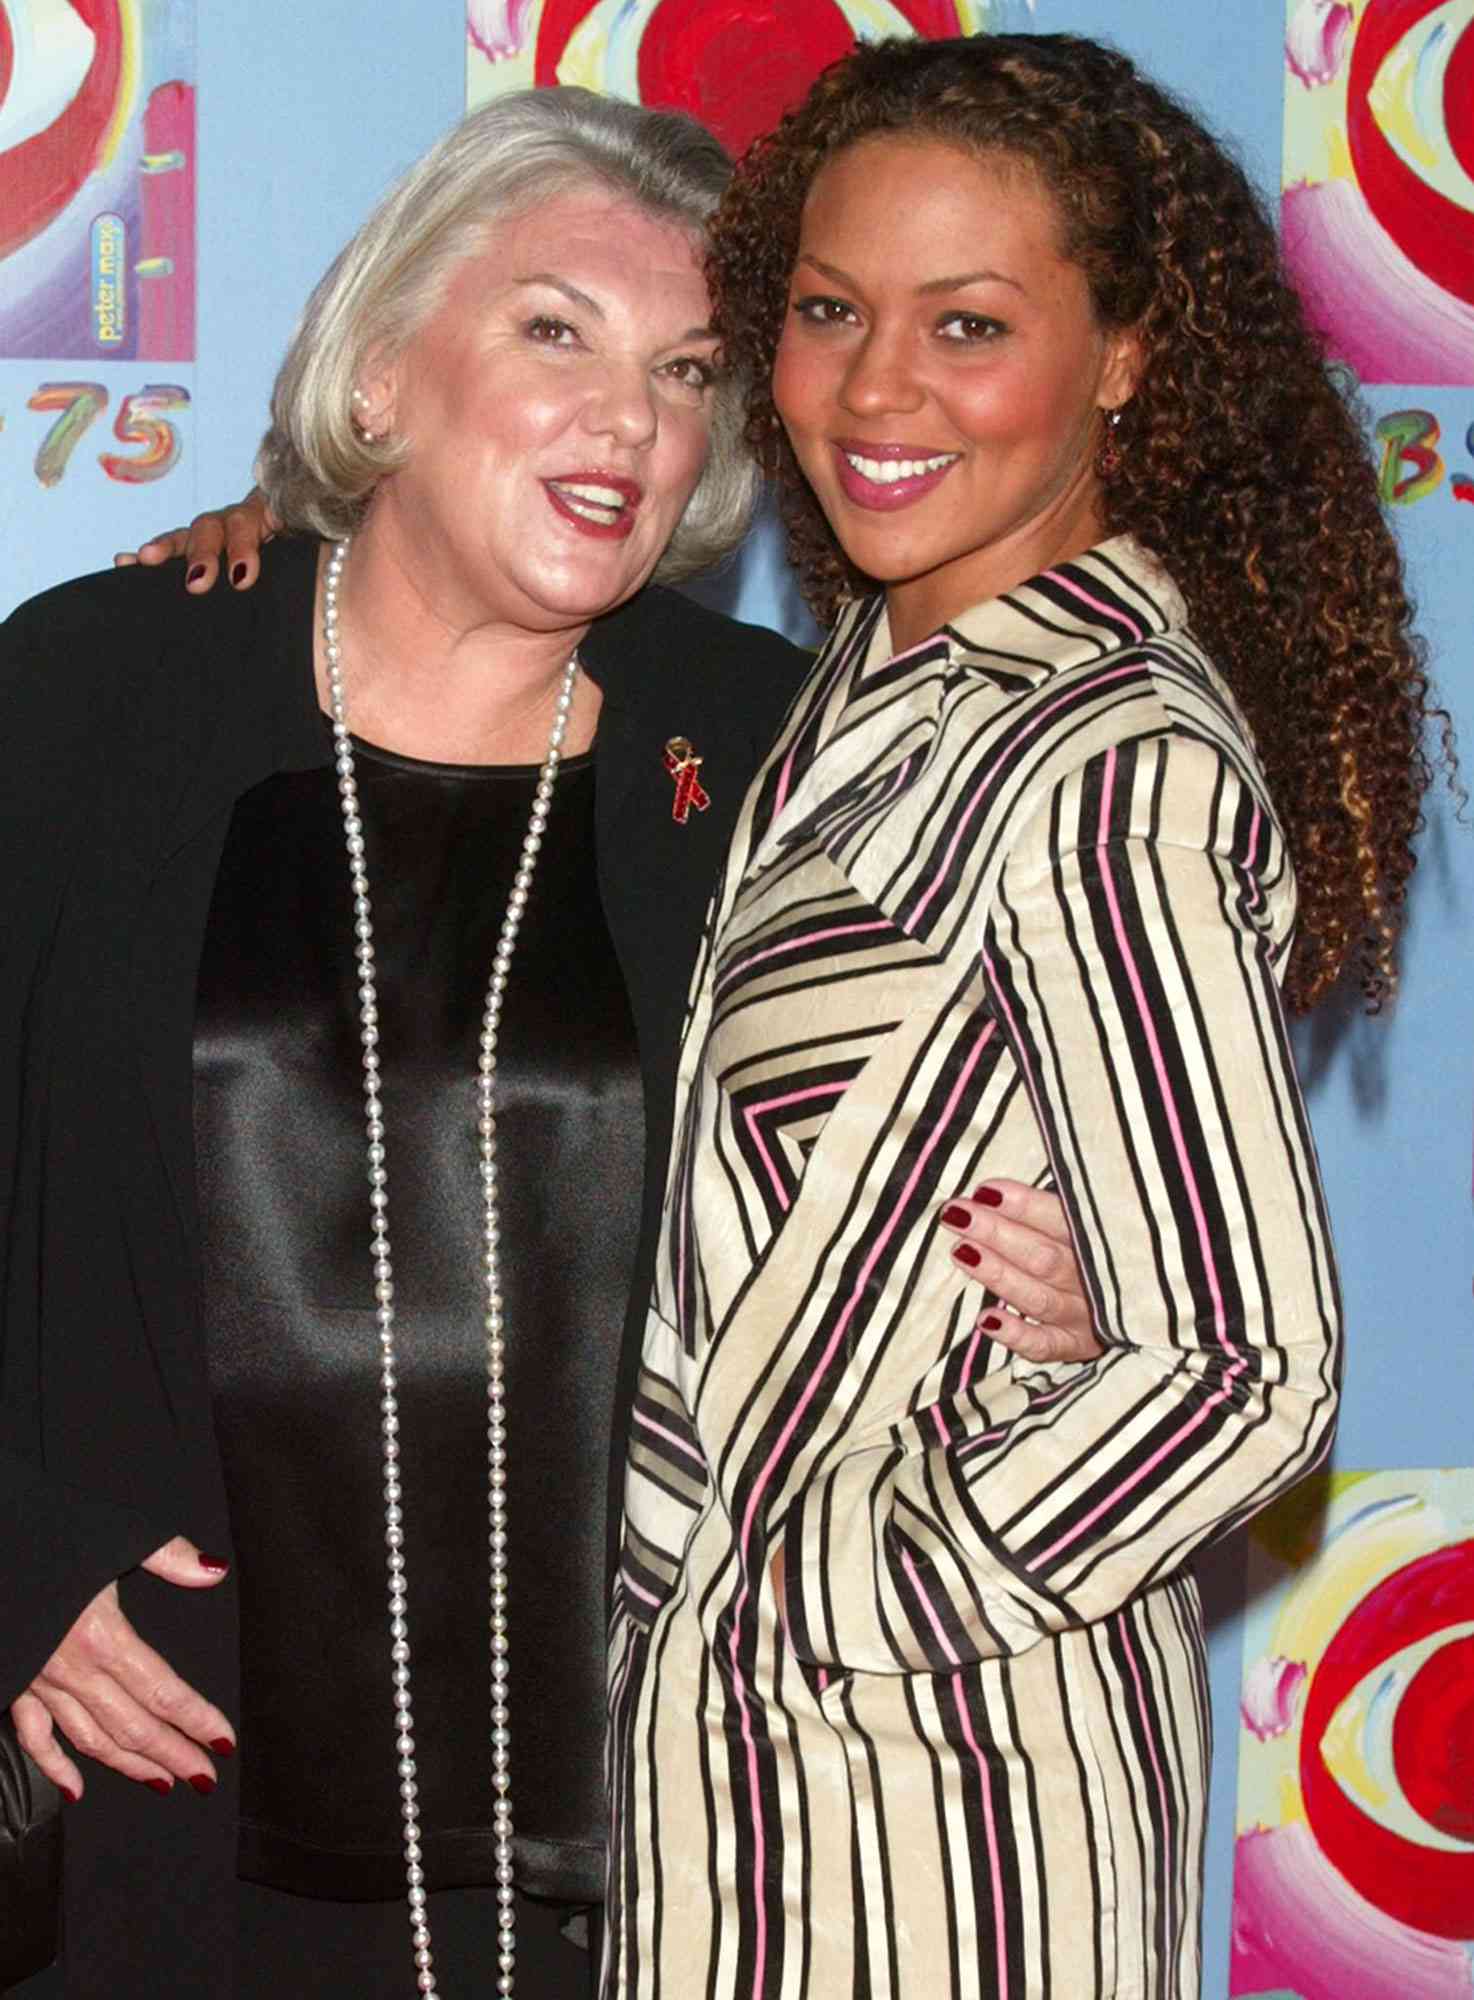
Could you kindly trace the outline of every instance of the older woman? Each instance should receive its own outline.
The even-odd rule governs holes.
[[[635,1262],[642,1325],[682,1010],[702,912],[745,784],[799,675],[800,655],[652,586],[722,554],[740,536],[753,486],[732,385],[718,376],[699,259],[727,161],[696,126],[568,91],[502,101],[461,126],[395,189],[322,282],[281,372],[264,460],[267,495],[297,537],[270,550],[259,591],[196,602],[144,573],[86,580],[25,606],[0,633],[0,715],[19,756],[0,809],[6,903],[0,1134],[7,1698],[28,1748],[81,1805],[69,1816],[65,1961],[25,1993],[386,1995],[470,1986],[565,1996],[588,1985],[594,1959],[562,1932],[603,1893],[602,1685],[608,1436],[625,1404],[619,1328]],[[1052,1312],[1022,1279],[1015,1296],[1061,1326],[1017,1330],[1023,1344],[1064,1340],[1085,1312],[1066,1295]],[[1003,1213],[1050,1218],[1011,1189]],[[647,1247],[634,1257],[645,1170]]]
[[[660,1435],[633,1434],[611,1659],[613,1844],[606,1994],[1188,2000],[1199,1991],[1198,1917],[1208,1741],[1201,1617],[1187,1558],[1324,1458],[1336,1408],[1340,1314],[1327,1222],[1280,1003],[1313,1005],[1351,965],[1374,1005],[1387,992],[1423,784],[1425,689],[1369,456],[1279,273],[1273,233],[1240,172],[1186,113],[1109,50],[1066,36],[862,47],[745,160],[714,226],[713,301],[727,356],[759,385],[749,433],[782,486],[791,550],[831,637],[744,807],[700,963],[681,1066],[677,1133],[637,1407],[660,1412]],[[1063,1196],[1107,1353],[1087,1369],[1029,1372],[978,1336],[954,1271],[929,1255],[934,1201],[986,1171],[1055,1184]]]
[[[643,586],[705,563],[740,537],[755,483],[708,323],[701,230],[728,174],[721,148],[690,122],[562,92],[504,101],[461,126],[392,192],[319,286],[278,380],[265,483],[284,521],[310,534],[275,547],[254,595],[195,600],[141,569],[83,581],[24,606],[3,629],[0,711],[16,763],[0,811],[7,904],[3,974],[4,1686],[24,1742],[70,1793],[64,1964],[35,1983],[37,1994],[369,1994],[502,1987],[531,1994],[579,1991],[592,1960],[560,1935],[560,1920],[603,1892],[601,1745],[607,1454],[646,1143],[663,1160],[675,1040],[696,928],[738,799],[797,677],[799,654]],[[673,819],[671,763],[700,761],[699,808]]]

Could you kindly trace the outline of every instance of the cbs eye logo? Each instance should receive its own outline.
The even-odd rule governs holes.
[[[1458,1942],[1474,1939],[1474,1539],[1425,1553],[1387,1575],[1353,1605],[1328,1643],[1307,1688],[1300,1740],[1299,1779],[1307,1819],[1326,1858],[1368,1902],[1412,1929]]]
[[[126,39],[121,0],[0,0],[0,259],[42,234],[67,207],[107,153],[125,87]]]
[[[859,38],[958,35],[977,27],[976,8],[957,0],[764,0],[571,0],[544,0],[536,26],[535,83],[573,83],[646,105],[681,107],[701,120],[735,153],[775,126],[826,66],[848,53]],[[495,58],[524,45],[519,35],[507,38],[503,8],[472,0],[467,19],[473,41]],[[991,26],[1032,26],[1031,10],[1023,4],[998,6],[989,9]]]
[[[1413,264],[1443,290],[1467,304],[1474,304],[1474,10],[1467,0],[1368,0],[1356,30],[1348,75],[1346,138],[1358,183],[1374,217]]]

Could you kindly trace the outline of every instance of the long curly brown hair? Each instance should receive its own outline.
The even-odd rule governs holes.
[[[1250,720],[1297,870],[1301,920],[1285,986],[1290,1005],[1306,1011],[1352,966],[1373,1012],[1396,985],[1396,944],[1430,770],[1424,728],[1437,716],[1451,762],[1447,716],[1431,706],[1397,546],[1383,515],[1362,420],[1332,375],[1281,266],[1274,230],[1243,171],[1194,118],[1117,52],[1074,35],[987,35],[943,42],[889,41],[861,47],[825,72],[802,105],[748,152],[715,219],[709,274],[726,359],[753,384],[747,437],[778,489],[790,554],[811,607],[827,623],[847,596],[874,586],[846,563],[786,440],[769,388],[806,196],[824,162],[861,139],[891,132],[939,140],[979,157],[1026,162],[1059,204],[1066,252],[1085,273],[1101,325],[1137,329],[1145,359],[1140,383],[1115,433],[1122,463],[1101,489],[1107,533],[1127,532],[1165,563]]]

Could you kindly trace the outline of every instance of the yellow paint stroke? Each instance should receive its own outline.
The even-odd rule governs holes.
[[[1351,50],[1367,0],[1353,0],[1354,18],[1340,68],[1329,82],[1308,89],[1284,63],[1284,99],[1282,187],[1355,179],[1345,141],[1347,89]],[[1303,1],[1285,0],[1286,31]]]
[[[1354,168],[1344,122],[1344,119],[1327,134],[1328,162],[1327,178],[1350,180],[1354,178]]]
[[[958,21],[957,34],[965,36],[995,30],[998,26],[999,0],[955,0],[955,9]],[[1037,0],[1025,0],[1032,17],[1037,11]]]
[[[110,166],[132,118],[139,89],[141,62],[142,32],[137,0],[120,0],[121,54],[119,85],[113,116],[102,141],[98,163],[98,171]]]
[[[1279,1805],[1274,1822],[1275,1826],[1284,1827],[1297,1823],[1308,1823],[1308,1817],[1298,1777],[1298,1755],[1289,1770],[1281,1773],[1279,1783]]]
[[[1372,1519],[1329,1541],[1290,1589],[1272,1634],[1271,1652],[1308,1663],[1313,1673],[1329,1642],[1352,1607],[1388,1575],[1447,1540],[1447,1524],[1440,1510],[1430,1505],[1425,1495],[1413,1488]]]
[[[886,0],[837,0],[842,12],[858,36],[866,40],[900,37],[911,38],[916,32],[912,24]],[[985,5],[983,25],[987,25]]]
[[[595,90],[609,87],[610,42],[606,23],[597,8],[579,22],[568,37],[556,68],[557,82],[566,85],[572,84]]]
[[[1419,125],[1413,103],[1413,92],[1421,50],[1402,43],[1388,52],[1371,87],[1368,97],[1369,105],[1380,125],[1406,155],[1427,169],[1435,164],[1436,156]]]
[[[1370,1704],[1364,1689],[1356,1689],[1339,1706],[1321,1736],[1321,1756],[1346,1791],[1363,1803],[1386,1807],[1389,1797],[1369,1766],[1363,1748]]]

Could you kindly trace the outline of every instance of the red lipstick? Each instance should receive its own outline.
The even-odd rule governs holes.
[[[544,479],[542,483],[555,510],[581,532],[598,539],[624,539],[632,532],[644,491],[639,483],[628,477],[601,471],[579,471]]]

